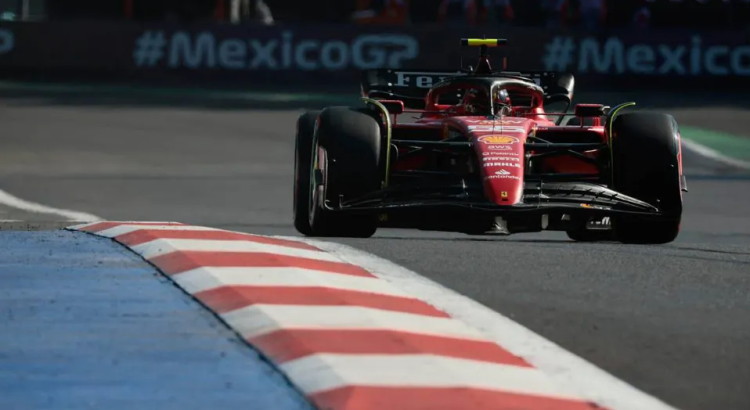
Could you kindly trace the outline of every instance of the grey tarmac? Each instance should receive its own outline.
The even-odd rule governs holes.
[[[575,243],[558,233],[528,234],[497,238],[383,229],[371,240],[336,240],[398,263],[487,305],[642,390],[684,410],[747,410],[750,406],[750,236],[750,178],[737,170],[730,172],[700,158],[686,155],[689,188],[682,233],[676,242],[662,246],[635,246]],[[278,106],[264,109],[241,101],[221,104],[189,99],[120,99],[110,96],[44,97],[5,96],[0,102],[0,188],[16,196],[46,205],[90,213],[112,220],[168,220],[272,235],[296,235],[291,225],[291,209],[294,121],[301,110],[295,106]],[[695,126],[703,125],[694,112],[721,113],[725,110],[702,111],[706,98],[672,98],[667,110]],[[48,214],[31,214],[0,206],[1,218],[29,220],[38,227],[56,227],[68,223]],[[727,132],[747,132],[750,121],[742,106],[731,108],[745,114],[732,123],[716,120]],[[645,105],[658,106],[663,97],[651,95]],[[624,98],[610,95],[609,105]]]

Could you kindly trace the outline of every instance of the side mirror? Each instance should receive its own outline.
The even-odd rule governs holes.
[[[390,114],[394,115],[398,115],[403,113],[405,109],[403,101],[397,100],[378,100],[382,105],[386,107]]]
[[[583,118],[590,117],[600,117],[606,115],[608,107],[600,104],[577,104],[575,107],[575,116]]]

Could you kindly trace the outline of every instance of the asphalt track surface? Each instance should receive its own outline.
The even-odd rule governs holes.
[[[642,390],[682,409],[750,409],[750,235],[750,178],[700,157],[685,157],[689,185],[682,233],[675,243],[656,247],[573,243],[560,233],[528,234],[496,238],[382,229],[374,238],[363,240],[336,240],[398,263],[487,305]],[[300,110],[281,106],[259,110],[251,104],[207,102],[197,99],[124,99],[117,96],[17,94],[0,98],[0,189],[22,198],[51,206],[92,213],[107,219],[174,221],[266,234],[297,235],[290,225],[294,121]],[[725,109],[705,110],[705,96],[677,96],[682,106],[667,109],[683,123],[740,133],[750,129],[750,119],[743,108],[733,108],[733,122],[722,121]],[[39,228],[67,225],[58,218],[0,207],[0,219],[34,221]]]

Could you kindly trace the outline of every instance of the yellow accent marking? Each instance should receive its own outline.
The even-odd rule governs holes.
[[[383,104],[376,100],[371,98],[366,97],[362,97],[362,100],[366,103],[370,103],[374,105],[380,109],[383,113],[385,117],[386,127],[386,136],[387,140],[386,149],[386,158],[385,177],[383,185],[383,189],[388,186],[390,170],[390,156],[391,134],[391,122],[390,115],[388,110]]]
[[[612,131],[614,120],[619,111],[623,109],[631,106],[635,106],[637,104],[634,102],[628,102],[630,103],[625,103],[620,106],[616,108],[614,112],[610,113],[610,118],[611,120],[609,124],[609,133],[608,137],[610,152],[610,157],[611,179],[613,185],[614,180],[614,166],[613,143],[613,135]]]
[[[466,39],[466,45],[470,47],[486,46],[489,47],[497,47],[498,45],[498,39]]]

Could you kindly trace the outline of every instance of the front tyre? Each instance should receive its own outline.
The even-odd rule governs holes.
[[[297,123],[297,129],[295,147],[293,209],[293,218],[295,229],[300,233],[310,237],[313,233],[309,221],[309,208],[311,188],[311,164],[313,141],[315,126],[320,111],[309,111],[299,117]]]
[[[377,231],[377,220],[374,214],[351,214],[329,209],[336,206],[341,198],[349,200],[380,189],[383,178],[381,147],[381,126],[370,110],[344,107],[328,107],[321,112],[317,129],[314,137],[311,162],[312,166],[312,175],[317,175],[311,189],[309,217],[309,222],[313,236],[338,237],[370,237]]]
[[[616,117],[613,124],[613,188],[624,194],[641,200],[656,206],[661,214],[657,216],[619,215],[613,218],[613,229],[618,240],[624,243],[649,244],[662,244],[674,241],[679,233],[682,211],[682,198],[679,130],[676,122],[671,115],[647,112],[624,113]]]

